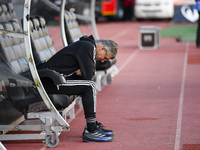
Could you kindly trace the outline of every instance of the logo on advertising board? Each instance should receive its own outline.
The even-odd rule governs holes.
[[[198,20],[199,16],[198,11],[195,9],[194,9],[187,5],[183,5],[181,8],[181,12],[182,14],[188,21],[192,22],[196,22]]]

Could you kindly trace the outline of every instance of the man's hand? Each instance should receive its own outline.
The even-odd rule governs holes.
[[[76,75],[81,76],[82,76],[82,74],[81,69],[77,69],[79,70],[75,71]]]

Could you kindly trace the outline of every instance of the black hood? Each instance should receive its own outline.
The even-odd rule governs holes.
[[[94,46],[95,45],[96,48],[96,45],[94,37],[91,35],[89,37],[85,35],[81,37],[80,40],[81,42],[82,40],[91,42]]]

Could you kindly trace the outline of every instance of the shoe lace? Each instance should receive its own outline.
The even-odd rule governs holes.
[[[98,134],[105,135],[105,132],[103,130],[99,129],[98,132]]]
[[[101,129],[105,127],[102,123],[96,121],[96,123],[99,127]]]

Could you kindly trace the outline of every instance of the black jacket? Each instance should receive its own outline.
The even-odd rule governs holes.
[[[95,73],[95,60],[94,60],[96,52],[96,46],[94,38],[91,34],[88,38],[88,36],[82,36],[79,41],[76,42],[71,44],[68,46],[62,49],[53,56],[47,61],[45,65],[49,68],[54,70],[65,75],[70,75],[69,78],[70,79],[76,79],[91,80],[93,77]],[[74,72],[79,69],[81,69],[82,73],[82,76],[76,76]]]

